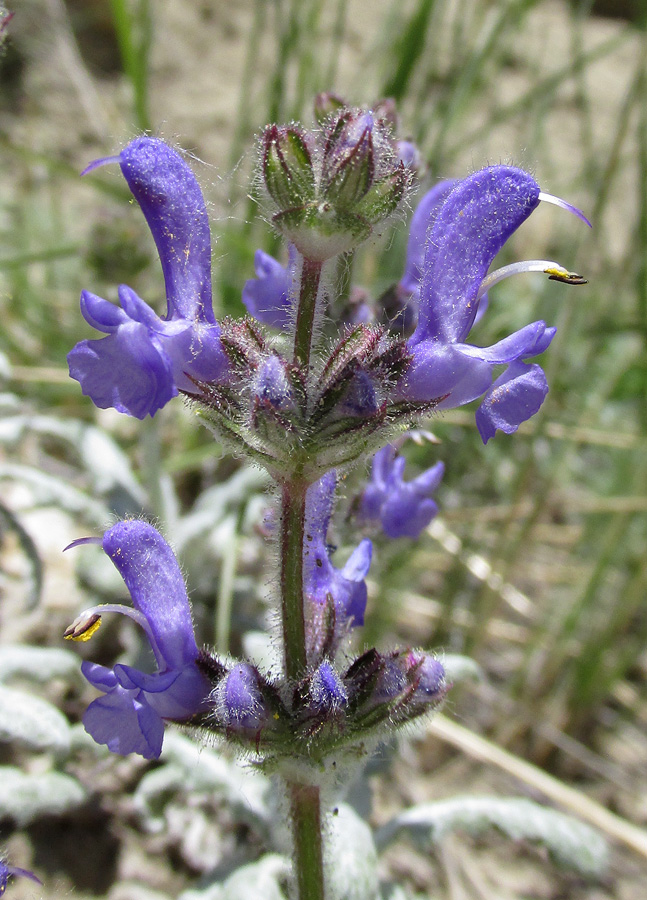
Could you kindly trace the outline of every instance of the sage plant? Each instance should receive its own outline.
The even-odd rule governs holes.
[[[329,898],[325,838],[335,788],[381,738],[439,706],[448,689],[441,660],[419,648],[372,649],[353,657],[350,634],[364,623],[372,543],[364,537],[340,569],[333,561],[327,540],[339,482],[349,469],[372,457],[371,475],[354,508],[357,526],[378,525],[389,538],[416,537],[438,511],[433,495],[444,473],[440,461],[407,482],[399,449],[405,434],[432,414],[479,400],[475,421],[485,443],[499,430],[510,434],[539,410],[548,389],[543,369],[533,359],[548,349],[556,330],[536,320],[487,348],[469,343],[470,330],[487,306],[487,292],[506,276],[536,270],[565,283],[584,281],[551,260],[531,260],[487,273],[500,248],[543,200],[583,214],[542,190],[530,174],[512,166],[489,166],[461,180],[440,182],[423,195],[413,215],[402,279],[378,302],[337,275],[350,269],[358,247],[401,215],[412,194],[418,156],[413,146],[397,139],[392,105],[385,102],[371,110],[349,108],[329,94],[317,99],[317,127],[267,126],[260,141],[260,169],[272,224],[287,243],[286,265],[258,250],[254,275],[240,288],[248,316],[216,322],[212,306],[210,228],[198,180],[182,156],[159,138],[137,137],[116,156],[99,160],[87,168],[116,162],[143,213],[157,245],[165,281],[167,310],[161,317],[127,285],[118,287],[119,306],[83,290],[81,314],[104,337],[82,341],[68,354],[70,373],[94,403],[144,420],[179,394],[230,451],[266,469],[274,482],[278,510],[271,528],[278,550],[277,606],[283,666],[280,672],[266,673],[248,660],[232,660],[197,646],[181,570],[167,542],[153,526],[139,519],[117,523],[95,540],[114,563],[132,596],[133,607],[107,604],[83,611],[65,637],[87,641],[107,612],[125,613],[143,627],[158,669],[150,674],[120,663],[111,668],[85,662],[82,673],[101,693],[84,715],[86,731],[115,753],[160,756],[165,722],[178,722],[228,741],[283,781],[292,838],[294,896],[302,900]]]

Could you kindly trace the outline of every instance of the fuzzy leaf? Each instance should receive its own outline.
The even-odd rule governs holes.
[[[75,779],[70,776],[56,772],[49,772],[38,775],[29,775],[12,766],[1,766],[0,771],[0,819],[10,818],[21,828],[45,815],[60,815],[77,808],[85,802],[87,795],[85,788]]]
[[[15,444],[26,434],[33,433],[49,437],[54,437],[67,444],[80,459],[83,466],[90,475],[95,493],[104,495],[118,488],[125,490],[137,507],[143,505],[145,499],[144,494],[134,475],[127,456],[107,433],[96,427],[70,419],[65,420],[43,415],[28,416],[18,415],[0,421],[0,443]]]
[[[332,900],[376,900],[379,896],[379,886],[377,868],[378,856],[371,830],[367,823],[347,804],[340,804],[330,823],[330,832],[327,850],[329,893]]]
[[[0,742],[17,742],[34,750],[53,752],[59,759],[68,756],[70,751],[70,730],[68,722],[61,712],[44,699],[30,695],[26,692],[0,686]]]
[[[29,679],[39,683],[47,683],[55,678],[76,682],[83,682],[80,670],[80,662],[77,655],[61,648],[53,648],[35,647],[27,645],[10,645],[0,648],[0,682],[4,682],[16,676]]]
[[[380,849],[392,841],[400,831],[406,831],[423,844],[438,843],[449,833],[461,829],[473,835],[479,835],[494,826],[515,841],[524,839],[544,844],[559,865],[574,869],[581,874],[593,878],[601,877],[608,865],[608,850],[606,842],[598,832],[574,818],[524,798],[510,798],[459,796],[444,801],[416,806],[389,821],[377,832],[376,840]]]
[[[167,764],[149,772],[141,779],[134,796],[134,803],[140,814],[152,830],[159,830],[164,826],[163,811],[167,798],[182,791],[210,793],[220,797],[235,813],[239,819],[253,826],[266,838],[270,838],[277,828],[270,809],[271,781],[258,772],[243,768],[235,762],[227,759],[221,754],[200,746],[177,732],[167,731],[161,761]]]
[[[25,465],[7,463],[0,465],[0,479],[20,482],[29,486],[32,492],[34,506],[43,506],[56,505],[75,516],[81,516],[98,527],[103,527],[110,516],[110,512],[106,506],[67,484],[59,478]]]
[[[281,888],[281,883],[288,879],[290,868],[289,863],[284,857],[269,853],[256,862],[239,868],[222,884],[213,884],[202,890],[191,890],[183,892],[177,900],[242,900],[242,898],[252,898],[260,900],[286,900],[286,895]]]

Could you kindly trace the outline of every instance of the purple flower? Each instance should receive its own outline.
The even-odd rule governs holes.
[[[438,507],[432,497],[444,474],[444,466],[441,461],[411,481],[405,483],[403,476],[406,460],[403,456],[399,455],[395,446],[387,445],[373,456],[371,477],[361,497],[359,512],[360,518],[369,521],[379,521],[385,534],[390,538],[407,537],[416,538],[438,512]]]
[[[220,330],[213,315],[211,289],[211,249],[208,217],[201,190],[190,168],[179,155],[158,138],[140,137],[131,142],[118,156],[99,160],[87,167],[86,172],[106,163],[117,162],[150,227],[161,260],[166,289],[167,311],[162,319],[126,285],[119,286],[119,307],[87,291],[81,294],[81,310],[86,322],[107,335],[101,340],[82,340],[68,355],[70,375],[80,382],[83,392],[100,408],[112,407],[141,419],[156,412],[181,390],[195,393],[194,380],[216,381],[226,373],[227,359],[219,340]]]
[[[290,324],[292,313],[291,291],[297,262],[297,252],[295,246],[289,245],[289,258],[287,266],[283,266],[271,256],[259,249],[255,254],[255,270],[257,278],[246,281],[242,294],[242,300],[249,313],[260,322],[281,330],[286,330]]]
[[[548,389],[543,371],[537,365],[525,366],[523,361],[544,352],[556,332],[542,321],[532,323],[489,348],[479,348],[465,343],[476,318],[485,291],[502,278],[523,271],[542,271],[554,278],[572,283],[582,283],[583,279],[563,269],[559,264],[543,260],[516,264],[486,276],[493,259],[513,232],[525,221],[542,199],[567,208],[586,221],[580,212],[563,201],[542,193],[534,179],[520,169],[494,165],[480,171],[453,186],[438,209],[434,211],[427,234],[420,286],[418,325],[408,344],[414,358],[399,388],[400,397],[412,401],[439,400],[438,408],[452,408],[486,395],[476,420],[482,437],[486,442],[498,428],[510,433],[538,410]],[[419,230],[415,228],[404,282],[413,286],[419,269]],[[493,385],[494,368],[499,365],[511,366]],[[434,200],[427,195],[426,203],[434,208]],[[440,184],[435,190],[442,193]]]
[[[40,885],[42,885],[42,881],[35,875],[31,872],[22,868],[7,865],[7,864],[4,860],[0,859],[0,897],[4,894],[10,877],[26,877]]]
[[[333,469],[309,488],[307,495],[304,543],[303,548],[304,578],[304,588],[309,607],[310,623],[310,645],[319,649],[330,640],[335,647],[349,628],[363,625],[367,598],[367,590],[364,579],[370,567],[372,552],[371,540],[363,539],[340,570],[334,567],[330,561],[326,537],[331,516],[336,485],[336,474]],[[330,628],[332,635],[324,633]]]
[[[99,743],[106,744],[111,751],[120,754],[137,753],[148,759],[157,758],[161,752],[165,719],[182,721],[206,710],[211,684],[196,665],[198,655],[187,594],[180,568],[170,547],[155,528],[139,519],[116,523],[101,539],[82,539],[73,543],[100,543],[127,584],[135,609],[117,604],[105,604],[84,611],[65,632],[66,639],[88,640],[100,623],[101,615],[106,612],[120,612],[134,619],[145,630],[154,654],[158,672],[148,674],[127,665],[117,664],[112,669],[86,661],[82,665],[82,672],[89,682],[105,694],[90,705],[83,718],[86,731]]]

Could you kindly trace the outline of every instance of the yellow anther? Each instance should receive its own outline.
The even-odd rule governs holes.
[[[64,632],[64,639],[83,642],[90,640],[101,624],[101,616],[95,613],[86,616],[82,615],[77,618]]]
[[[566,284],[579,285],[588,283],[587,279],[580,275],[562,268],[554,267],[550,267],[543,270],[549,277],[550,280],[555,280]]]

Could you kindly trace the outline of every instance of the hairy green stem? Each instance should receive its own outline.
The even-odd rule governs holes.
[[[301,276],[301,282],[294,341],[294,360],[307,368],[309,364],[317,298],[321,275],[322,263],[304,258]]]
[[[320,795],[320,789],[315,786],[293,783],[289,785],[294,844],[295,870],[299,900],[324,900],[325,895],[322,846]]]
[[[292,483],[285,483],[282,490],[281,529],[281,599],[285,671],[288,679],[297,679],[303,675],[307,664],[303,595],[303,538],[304,532],[306,487]]]
[[[304,611],[304,579],[303,556],[307,483],[296,475],[282,484],[280,553],[281,565],[281,602],[285,675],[293,682],[303,677],[307,667],[306,629]],[[294,848],[294,870],[299,900],[324,900],[324,883],[320,797],[320,789],[315,786],[287,781]],[[307,370],[309,366],[317,298],[321,279],[322,263],[304,258],[302,271],[294,341],[294,361]]]
[[[302,677],[307,667],[303,580],[303,548],[305,521],[306,485],[293,480],[282,486],[281,533],[281,598],[285,671],[288,679],[295,681]],[[288,782],[294,849],[294,871],[298,889],[298,900],[324,900],[324,881],[321,824],[320,791],[316,786]]]

